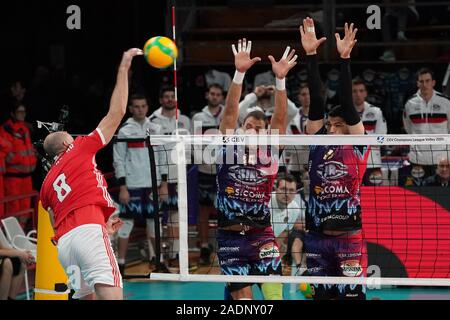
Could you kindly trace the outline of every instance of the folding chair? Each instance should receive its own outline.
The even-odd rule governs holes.
[[[0,247],[8,249],[14,249],[14,248],[8,240],[1,229],[0,227]],[[24,271],[25,286],[26,292],[27,300],[30,300],[29,289],[28,278],[27,269],[25,266]]]
[[[14,217],[9,217],[1,220],[5,231],[6,235],[12,248],[23,251],[31,251],[36,261],[37,255],[37,239],[30,236],[37,233],[36,230],[31,230],[26,236],[18,220]],[[25,268],[25,284],[26,290],[27,300],[30,300],[28,279],[27,268]]]
[[[23,251],[27,251],[27,250],[31,251],[36,260],[37,240],[35,237],[30,236],[37,233],[37,230],[32,230],[26,235],[19,222],[15,217],[9,217],[1,220],[4,227],[6,235],[13,248]]]

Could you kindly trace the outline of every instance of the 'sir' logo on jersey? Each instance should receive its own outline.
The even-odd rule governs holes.
[[[326,163],[318,165],[318,169],[317,173],[321,179],[327,181],[332,180],[336,180],[346,175],[347,175],[348,171],[347,170],[347,166],[339,162],[333,161],[331,161]]]
[[[264,177],[265,174],[264,171],[250,167],[234,166],[229,168],[229,173],[231,178],[237,182],[248,185],[252,185],[254,186],[258,185],[267,181],[267,178]]]

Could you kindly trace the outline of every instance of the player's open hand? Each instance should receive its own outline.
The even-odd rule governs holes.
[[[123,221],[119,218],[112,218],[114,219],[109,219],[107,223],[106,224],[106,229],[109,235],[113,235],[115,233],[122,227],[123,223]]]
[[[131,66],[132,61],[135,56],[142,55],[144,54],[142,50],[137,48],[132,48],[123,53],[122,61],[121,62],[120,67],[125,69],[128,70]]]
[[[313,19],[308,17],[309,18],[303,19],[303,25],[300,26],[299,29],[301,36],[301,42],[304,49],[307,55],[312,55],[317,54],[317,48],[327,39],[324,37],[317,39]]]
[[[359,30],[357,28],[353,28],[354,24],[352,22],[349,27],[347,22],[346,24],[345,22],[344,30],[345,34],[343,39],[341,39],[339,34],[335,33],[337,49],[341,57],[341,58],[346,59],[350,58],[350,54],[353,48],[357,41],[355,38],[357,30]]]
[[[253,66],[256,62],[262,61],[260,57],[250,58],[250,54],[251,50],[252,42],[248,41],[244,38],[238,40],[238,45],[237,50],[234,44],[232,46],[232,50],[234,54],[235,58],[235,62],[236,70],[242,73],[244,73]]]
[[[278,79],[282,79],[285,78],[290,69],[292,69],[297,63],[296,61],[298,57],[295,53],[294,49],[291,50],[289,46],[288,46],[285,51],[282,57],[279,61],[275,61],[274,57],[270,55],[268,57],[272,65],[272,69],[275,75]]]

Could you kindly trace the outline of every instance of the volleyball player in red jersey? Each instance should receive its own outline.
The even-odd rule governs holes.
[[[128,73],[134,56],[144,54],[140,49],[133,48],[124,53],[118,70],[116,84],[110,102],[109,111],[96,128],[91,134],[74,139],[66,132],[55,132],[47,136],[44,142],[44,148],[47,154],[55,160],[43,183],[40,194],[43,207],[49,211],[52,219],[58,251],[58,257],[66,272],[79,268],[81,277],[80,281],[71,281],[71,286],[75,291],[74,298],[116,300],[123,300],[122,281],[118,267],[110,242],[108,234],[116,232],[123,223],[118,219],[108,219],[115,210],[113,202],[107,190],[107,184],[102,174],[96,167],[95,154],[109,143],[126,112],[128,96]]]

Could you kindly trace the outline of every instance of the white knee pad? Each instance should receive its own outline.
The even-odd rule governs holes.
[[[151,238],[155,238],[155,222],[153,218],[151,218],[146,220],[146,226],[147,236]],[[162,222],[160,217],[159,229],[160,231],[160,237],[162,237]]]
[[[121,238],[125,238],[125,239],[129,238],[129,237],[134,226],[134,220],[130,219],[122,219],[123,223],[122,227],[119,229],[118,233],[118,237]]]

